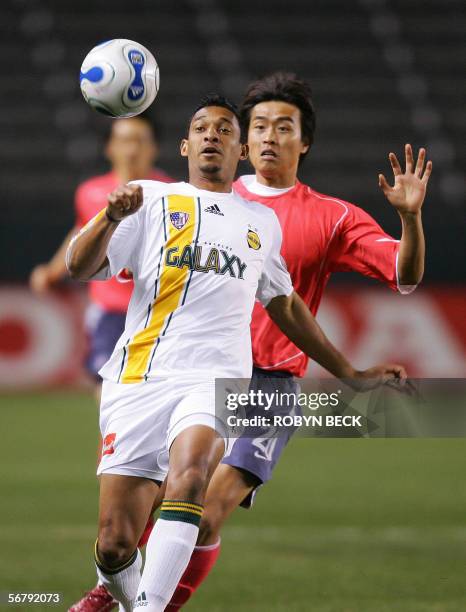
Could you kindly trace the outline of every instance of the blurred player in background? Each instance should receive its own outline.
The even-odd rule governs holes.
[[[373,218],[356,206],[335,197],[321,194],[297,180],[298,170],[314,141],[315,115],[309,84],[292,74],[276,73],[255,82],[249,87],[242,105],[242,123],[248,135],[249,157],[256,174],[239,177],[233,188],[243,197],[263,204],[273,209],[278,216],[283,234],[282,251],[295,289],[315,316],[326,285],[333,271],[354,271],[379,280],[395,291],[405,294],[412,292],[423,277],[425,248],[421,216],[421,211],[432,166],[430,161],[425,166],[425,149],[420,149],[417,161],[413,160],[412,146],[406,144],[404,172],[393,152],[389,156],[394,175],[394,186],[390,187],[383,175],[379,175],[379,185],[388,201],[400,215],[402,235],[400,242],[385,233]],[[167,610],[178,610],[191,596],[212,568],[220,551],[220,530],[227,518],[238,505],[250,508],[255,490],[271,478],[273,470],[289,438],[272,436],[265,428],[260,438],[242,437],[234,444],[231,452],[216,470],[209,486],[196,549]],[[297,389],[293,376],[303,377],[310,360],[278,328],[261,305],[256,302],[251,325],[254,367],[251,387],[268,392],[279,391],[291,393]],[[248,416],[254,416],[254,408],[250,407]]]
[[[37,295],[46,293],[68,276],[65,261],[66,249],[72,237],[106,205],[108,194],[119,185],[138,179],[150,179],[165,182],[173,181],[163,171],[154,167],[158,154],[158,147],[152,123],[145,115],[136,117],[116,120],[111,122],[110,134],[105,149],[105,154],[111,165],[110,172],[87,180],[78,187],[75,196],[75,224],[65,238],[62,244],[50,261],[35,267],[30,276],[30,286]],[[128,304],[133,290],[133,282],[129,279],[125,279],[124,273],[117,279],[113,278],[105,282],[90,282],[88,289],[89,303],[85,317],[85,324],[89,339],[89,348],[85,367],[96,383],[96,395],[100,400],[100,391],[101,379],[98,375],[98,371],[109,358],[118,339],[123,331]]]

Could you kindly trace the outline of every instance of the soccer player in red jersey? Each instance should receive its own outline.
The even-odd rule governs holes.
[[[337,197],[320,194],[297,179],[299,165],[312,147],[315,124],[315,114],[309,85],[292,74],[275,73],[252,84],[247,91],[242,108],[243,123],[248,135],[249,155],[256,175],[243,176],[235,182],[234,188],[242,197],[259,202],[273,209],[277,215],[283,232],[282,252],[296,290],[308,305],[311,312],[316,314],[326,285],[332,273],[339,271],[355,271],[383,282],[396,292],[410,293],[422,279],[424,266],[424,240],[421,217],[421,211],[432,166],[430,160],[425,166],[425,150],[421,149],[415,162],[410,144],[405,147],[406,162],[404,172],[393,152],[389,156],[394,175],[394,185],[390,186],[383,175],[379,175],[379,184],[387,200],[399,214],[402,228],[401,241],[391,237],[362,209]],[[175,610],[182,607],[205,578],[214,565],[220,550],[220,530],[230,514],[239,505],[250,507],[256,489],[268,480],[289,438],[268,437],[265,428],[260,438],[240,437],[233,446],[233,450],[216,470],[208,489],[197,546],[167,610]],[[309,360],[277,327],[260,304],[256,303],[251,325],[254,367],[251,385],[264,391],[299,392],[294,376],[303,377]],[[249,407],[248,416],[254,416],[254,407]]]
[[[111,172],[88,179],[77,188],[75,196],[75,225],[66,236],[62,244],[49,262],[35,267],[30,275],[30,286],[35,293],[42,294],[48,291],[68,275],[65,263],[65,253],[71,238],[106,205],[108,194],[119,185],[138,179],[149,179],[167,182],[173,182],[164,171],[153,167],[158,155],[158,147],[152,123],[144,116],[112,121],[110,134],[105,150],[106,156],[111,164]],[[117,341],[123,331],[127,308],[132,293],[133,283],[122,274],[118,281],[114,278],[104,282],[89,282],[89,304],[85,317],[90,346],[86,361],[86,367],[96,383],[96,394],[100,396],[100,378],[97,373],[110,356]]]

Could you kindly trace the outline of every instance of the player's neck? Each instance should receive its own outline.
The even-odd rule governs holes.
[[[216,179],[211,177],[207,177],[203,175],[190,175],[189,179],[189,183],[195,187],[202,190],[215,192],[220,193],[230,193],[232,189],[232,180],[226,181],[220,179]]]
[[[292,187],[296,184],[297,178],[295,174],[275,175],[265,176],[259,172],[256,172],[256,179],[258,183],[265,186],[279,189],[283,189]]]

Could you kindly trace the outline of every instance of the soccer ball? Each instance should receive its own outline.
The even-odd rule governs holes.
[[[125,39],[113,39],[100,44],[92,49],[85,58],[81,67],[80,76],[80,85],[81,91],[87,103],[95,110],[112,117],[129,117],[137,115],[147,109],[154,100],[158,92],[159,86],[159,70],[156,60],[149,50],[137,42]]]

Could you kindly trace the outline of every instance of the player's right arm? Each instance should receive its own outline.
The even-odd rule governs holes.
[[[83,281],[89,280],[109,265],[107,253],[110,242],[121,222],[126,218],[136,213],[141,207],[143,203],[143,191],[140,184],[130,184],[116,189],[109,195],[107,208],[102,211],[72,240],[68,248],[66,259],[66,264],[71,277]],[[120,232],[122,242],[129,241],[135,236],[123,236],[124,232]]]

